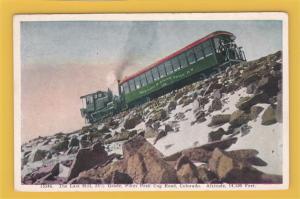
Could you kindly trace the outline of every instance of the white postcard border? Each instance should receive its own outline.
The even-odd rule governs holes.
[[[289,185],[289,84],[288,29],[288,14],[281,12],[249,12],[245,13],[164,13],[130,14],[39,14],[15,15],[13,21],[13,34],[14,80],[14,179],[15,191],[34,192],[96,192],[119,191],[214,191],[251,190],[279,190],[288,189]],[[228,21],[233,20],[282,20],[282,37],[283,47],[282,51],[283,77],[283,150],[283,162],[282,166],[283,176],[283,184],[191,184],[149,184],[117,185],[65,185],[23,185],[21,182],[21,152],[20,148],[21,144],[21,58],[21,48],[20,27],[22,22],[31,21],[162,21],[181,20],[224,20]]]

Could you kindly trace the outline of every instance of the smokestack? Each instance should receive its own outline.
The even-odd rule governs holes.
[[[120,80],[117,80],[118,84],[118,88],[119,96],[121,96],[121,89]]]

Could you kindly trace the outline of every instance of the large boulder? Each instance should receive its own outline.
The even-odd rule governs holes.
[[[156,112],[153,116],[152,119],[154,121],[165,121],[163,120],[167,119],[168,115],[167,111],[163,109],[161,109],[157,111]]]
[[[190,104],[194,101],[194,98],[193,97],[189,97],[185,99],[184,99],[182,103],[183,105],[182,106],[184,107]],[[180,100],[179,103],[180,105]]]
[[[112,137],[112,135],[111,134],[107,134],[102,138],[105,140],[106,140]]]
[[[80,141],[83,140],[88,140],[88,134],[85,134],[81,136]]]
[[[258,151],[254,149],[241,149],[239,150],[227,151],[227,155],[233,158],[233,159],[238,160],[245,163],[249,165],[262,166],[267,166],[267,163],[258,157],[257,158],[258,152]]]
[[[267,94],[263,93],[261,93],[254,95],[255,96],[245,98],[241,98],[239,102],[236,105],[237,108],[241,110],[247,111],[251,109],[250,108],[254,105],[258,104],[259,103],[268,103],[269,99],[269,96]]]
[[[203,166],[201,166],[197,167],[198,175],[198,177],[199,181],[207,184],[217,182],[218,184],[218,178],[215,173],[212,172],[207,169],[209,168],[206,168],[207,165]]]
[[[278,183],[282,182],[282,177],[280,176],[271,175],[265,174],[262,172],[254,168],[250,165],[231,156],[226,152],[216,148],[213,152],[208,164],[210,170],[215,173],[220,181],[230,183],[270,183],[270,182],[274,183],[274,182]]]
[[[218,111],[216,110],[221,110],[223,105],[222,104],[221,100],[219,98],[215,98],[214,100],[213,98],[211,105],[208,110],[209,112]]]
[[[62,141],[61,141],[55,144],[51,149],[52,151],[57,152],[63,152],[67,150],[68,150],[69,142],[68,140],[64,140]]]
[[[231,115],[229,114],[220,114],[212,116],[211,121],[208,125],[208,126],[212,126],[221,125],[226,123],[230,121],[230,119]]]
[[[44,146],[49,145],[52,139],[50,138],[46,139],[42,144]]]
[[[253,120],[257,119],[258,115],[262,112],[264,108],[259,106],[252,106],[250,110],[250,119]]]
[[[160,121],[155,121],[152,125],[152,127],[155,128],[153,129],[157,131],[158,129],[161,125]]]
[[[203,96],[207,95],[214,91],[216,89],[220,89],[222,88],[222,84],[220,84],[218,83],[218,79],[216,78],[213,79],[212,78],[204,91]]]
[[[104,184],[102,183],[108,184],[120,182],[120,181],[115,178],[117,177],[118,178],[123,176],[117,176],[113,177],[116,173],[117,172],[121,173],[121,175],[125,174],[126,169],[126,165],[123,159],[118,161],[112,162],[109,164],[100,165],[99,167],[92,168],[92,169],[81,172],[78,176],[79,177],[74,178],[67,183],[72,184]]]
[[[167,136],[167,132],[164,130],[159,130],[159,132],[155,139],[153,144],[156,144],[158,140],[159,140],[164,137]]]
[[[271,97],[271,96],[275,96],[279,90],[278,85],[278,81],[280,77],[276,77],[269,75],[271,74],[266,74],[268,75],[264,77],[258,82],[258,85],[257,90],[267,94],[267,95]]]
[[[134,183],[177,183],[178,181],[175,169],[164,160],[163,159],[163,155],[147,141],[144,137],[140,136],[136,136],[123,144],[123,154],[124,158],[127,163],[127,174],[132,178]]]
[[[75,159],[72,164],[68,177],[68,181],[75,177],[77,177],[79,173],[85,170],[91,169],[93,167],[97,165],[105,163],[108,159],[108,155],[103,146],[102,143],[96,143],[96,144],[91,147],[93,148],[88,148],[80,149],[77,154]]]
[[[199,183],[198,175],[198,171],[196,166],[185,156],[183,155],[177,160],[175,168],[177,170],[177,174],[179,182],[182,183]]]
[[[79,149],[79,147],[70,147],[64,154],[68,155],[77,153]],[[53,158],[51,156],[50,155],[49,159]]]
[[[170,112],[176,109],[177,103],[176,101],[170,101],[167,108],[169,112]]]
[[[248,122],[249,120],[249,115],[243,111],[239,110],[234,111],[232,114],[231,114],[229,123],[233,126],[239,126]]]
[[[36,149],[33,151],[32,151],[28,159],[29,162],[34,162],[42,160],[45,158],[48,152],[46,150]]]
[[[177,100],[181,98],[184,94],[185,93],[181,90],[179,90],[175,95],[175,100]]]
[[[217,174],[218,178],[222,181],[226,181],[228,176],[236,170],[238,171],[243,169],[246,168],[246,165],[238,161],[237,161],[229,156],[223,151],[217,148],[213,151],[211,159],[209,161],[208,165],[211,171],[212,171]]]
[[[249,94],[254,94],[256,90],[257,86],[257,83],[252,83],[248,85],[247,88],[246,93]]]
[[[64,166],[69,168],[70,167],[71,167],[73,160],[66,160],[59,162]]]
[[[179,112],[175,114],[174,119],[178,121],[182,121],[185,120],[186,117],[184,113],[183,112]]]
[[[276,107],[275,107],[271,105],[264,111],[264,112],[262,116],[262,120],[261,124],[264,125],[269,125],[273,124],[277,122],[276,117]]]
[[[155,130],[153,129],[155,128],[150,127],[146,127],[144,135],[145,138],[152,138],[157,136],[158,132]]]
[[[247,87],[249,85],[254,82],[257,82],[259,79],[260,78],[258,74],[257,73],[253,73],[248,76],[245,76],[245,74],[242,75],[243,79],[243,86]]]
[[[54,134],[54,137],[58,139],[60,139],[64,137],[66,135],[62,132],[57,132],[59,133]]]
[[[208,136],[208,142],[211,142],[221,140],[222,136],[225,134],[226,134],[226,133],[223,128],[220,128],[215,131],[211,131]]]
[[[133,115],[129,115],[127,119],[125,120],[124,127],[126,129],[132,129],[141,122],[142,117],[140,116],[142,115],[136,114],[131,114]]]
[[[200,147],[198,147],[194,148],[186,149],[182,151],[182,155],[183,155],[189,158],[191,161],[196,162],[208,162],[209,159],[211,155],[211,152]]]
[[[203,108],[208,102],[209,104],[209,101],[208,97],[199,97],[196,101],[196,108]]]
[[[68,148],[72,147],[76,147],[79,146],[79,140],[75,137],[71,138],[71,139],[69,143]]]
[[[132,176],[134,182],[137,183],[143,183],[144,178],[147,172],[147,169],[144,161],[143,158],[142,154],[138,153],[136,153],[126,159],[127,163],[127,170],[126,170],[130,176]]]
[[[132,178],[126,173],[119,172],[118,170],[113,172],[112,172],[111,176],[107,177],[109,178],[104,179],[105,182],[107,183],[107,182],[111,184],[132,184],[133,182]]]
[[[88,140],[92,143],[96,143],[100,141],[101,141],[102,143],[104,134],[97,130],[96,130],[92,132],[89,132]]]
[[[206,121],[205,114],[205,112],[199,108],[195,110],[194,109],[194,114],[196,121],[194,121],[200,123]]]
[[[102,134],[111,132],[109,128],[109,125],[107,124],[102,124],[102,125],[98,127],[98,132]]]
[[[109,118],[109,120],[106,124],[106,126],[112,128],[112,129],[116,129],[119,125],[119,121],[120,122],[118,119],[114,118]],[[109,128],[108,130],[110,131]]]
[[[236,143],[237,139],[236,137],[232,137],[234,138],[229,138],[213,142],[208,143],[200,146],[187,149],[181,151],[168,156],[163,158],[166,161],[171,161],[169,162],[175,161],[180,157],[183,155],[187,157],[192,161],[197,162],[203,162],[207,163],[211,156],[212,151],[216,148],[222,149],[226,149],[230,147],[232,144]]]
[[[178,105],[181,105],[185,103],[185,101],[188,101],[189,100],[189,96],[187,95],[185,95],[182,97],[181,98],[178,102]]]
[[[213,93],[212,95],[213,99],[221,99],[222,98],[222,94],[221,89],[216,89]]]
[[[232,82],[234,83],[232,83],[225,85],[223,89],[222,88],[223,92],[227,93],[231,93],[239,89],[240,85],[236,83]]]
[[[208,151],[212,151],[216,148],[223,149],[223,150],[229,148],[231,145],[236,143],[237,139],[236,137],[230,137],[232,138],[228,138],[221,140],[217,141],[208,143],[203,145],[198,148],[200,148],[204,149]]]
[[[168,124],[165,124],[164,126],[164,130],[167,134],[169,132],[174,131],[173,125],[174,126],[176,126],[171,123]]]
[[[235,158],[236,159],[246,159],[251,158],[257,156],[259,152],[257,150],[253,149],[242,149],[238,150],[234,150],[225,152],[228,154],[226,155],[228,155]]]
[[[22,178],[23,183],[28,184],[41,184],[41,181],[37,181],[40,179],[45,177],[47,178],[51,176],[57,176],[59,173],[59,163],[57,163],[53,165],[46,165],[39,168],[33,172],[26,175],[25,175],[23,179]]]
[[[86,140],[80,140],[79,147],[80,149],[81,147],[81,149],[90,147],[91,143],[90,141]]]

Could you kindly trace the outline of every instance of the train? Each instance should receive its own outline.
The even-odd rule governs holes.
[[[238,63],[247,61],[242,47],[238,47],[235,41],[236,37],[233,33],[226,31],[215,31],[203,37],[167,56],[161,59],[129,76],[127,76],[123,79],[118,81],[118,95],[114,95],[110,89],[106,91],[99,91],[79,97],[82,101],[83,107],[80,109],[82,117],[85,118],[86,123],[92,124],[114,115],[120,112],[143,104],[153,99],[180,88],[186,85],[191,84],[204,78],[211,74],[222,71],[227,67]]]

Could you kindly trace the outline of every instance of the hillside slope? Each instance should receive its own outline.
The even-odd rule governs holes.
[[[101,123],[85,127],[75,132],[65,134],[60,133],[53,136],[36,138],[22,145],[22,184],[49,184],[78,183],[82,184],[109,183],[123,184],[132,183],[282,183],[282,139],[283,135],[282,118],[282,66],[281,51],[253,61],[233,66],[220,73],[162,96],[143,105],[114,116]]]

